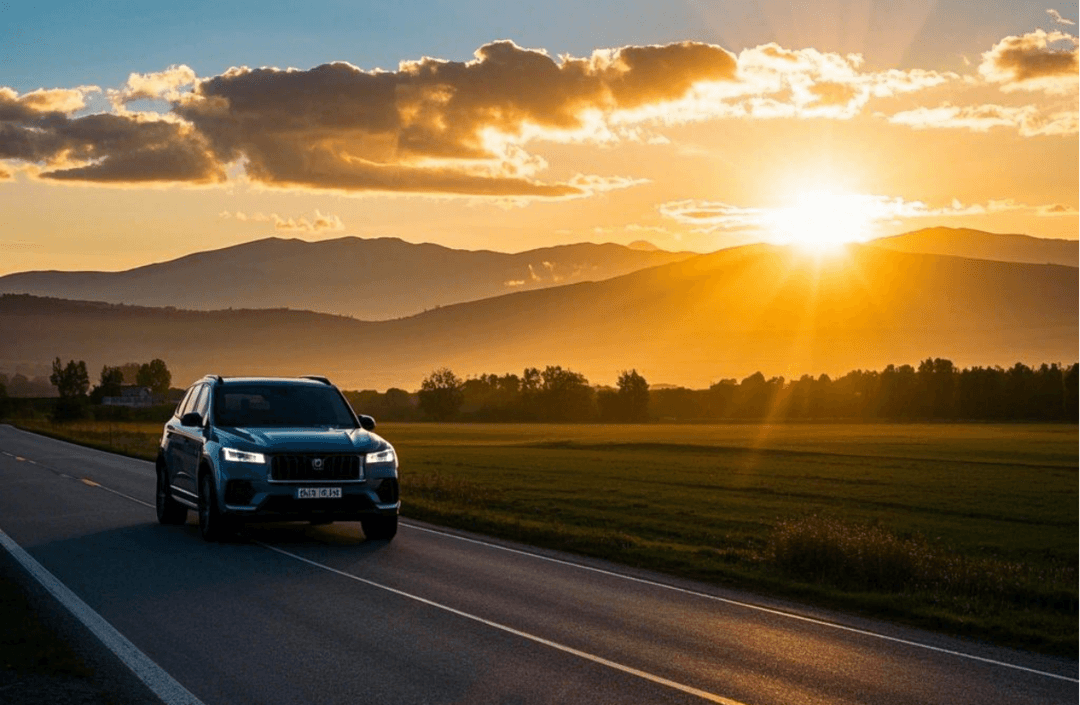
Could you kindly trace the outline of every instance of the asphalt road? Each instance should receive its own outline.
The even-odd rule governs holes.
[[[741,703],[747,705],[960,703],[1077,703],[1077,663],[962,641],[610,565],[466,535],[406,520],[393,543],[365,541],[358,525],[312,526],[292,524],[251,527],[232,544],[204,544],[191,517],[186,527],[159,527],[153,510],[154,480],[152,464],[99,452],[0,426],[0,528],[169,674],[208,705],[342,703]]]

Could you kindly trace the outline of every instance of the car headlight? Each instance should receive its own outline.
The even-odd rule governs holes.
[[[260,464],[265,464],[266,460],[265,455],[260,453],[242,451],[230,448],[222,448],[224,461],[230,462],[234,462]]]
[[[393,448],[389,448],[381,451],[366,454],[365,459],[365,465],[376,464],[384,464],[396,462],[396,454]]]

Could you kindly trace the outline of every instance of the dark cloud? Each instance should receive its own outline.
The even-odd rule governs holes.
[[[126,183],[169,181],[198,182],[218,181],[224,178],[223,171],[210,152],[203,138],[190,127],[179,122],[148,118],[137,115],[95,114],[74,118],[61,110],[50,109],[55,102],[42,99],[28,100],[34,93],[20,98],[11,91],[3,89],[0,93],[0,159],[12,159],[46,165],[41,177],[50,179]]]
[[[692,43],[630,48],[595,53],[590,59],[556,59],[502,40],[480,48],[472,62],[453,62],[428,58],[402,64],[397,72],[368,72],[344,63],[329,64],[306,71],[267,69],[237,69],[200,83],[175,109],[208,138],[221,162],[244,158],[250,178],[269,183],[353,190],[384,190],[464,194],[564,196],[585,193],[577,184],[541,184],[529,178],[536,166],[513,142],[529,130],[572,132],[584,128],[589,116],[681,99],[696,82],[734,79],[735,59],[720,47]]]
[[[990,51],[983,54],[983,60],[979,68],[980,73],[989,80],[1009,87],[1062,92],[1075,87],[1078,73],[1078,38],[1062,32],[1037,31],[1021,36],[1009,36],[1002,40]],[[1050,45],[1060,43],[1071,44],[1069,48],[1055,48]]]
[[[395,71],[365,71],[343,62],[302,70],[237,68],[200,82],[187,66],[175,66],[158,74],[132,74],[124,91],[109,91],[115,112],[74,117],[85,105],[80,90],[40,91],[20,96],[9,89],[0,89],[0,157],[41,165],[41,178],[98,182],[210,182],[224,179],[227,165],[241,163],[249,179],[270,185],[357,191],[367,190],[477,195],[567,197],[631,185],[634,181],[581,175],[565,183],[543,183],[534,178],[544,163],[521,146],[533,138],[580,139],[617,112],[656,107],[683,98],[701,81],[735,81],[736,58],[718,46],[691,42],[596,51],[591,57],[554,59],[542,51],[524,49],[507,40],[481,46],[472,61],[458,62],[428,58],[404,63]],[[173,101],[171,116],[128,113],[123,106],[133,99],[165,97]]]
[[[331,63],[305,71],[239,68],[197,83],[190,68],[179,65],[157,74],[132,74],[124,91],[110,91],[115,113],[72,117],[84,104],[80,90],[36,92],[20,96],[9,89],[0,89],[0,157],[43,165],[42,178],[103,182],[203,182],[223,180],[227,164],[242,163],[249,179],[271,185],[358,191],[367,190],[477,195],[567,197],[631,185],[633,180],[580,176],[566,183],[543,183],[533,178],[544,163],[521,148],[525,141],[548,134],[565,137],[610,114],[680,99],[698,82],[734,79],[736,59],[718,46],[689,43],[598,51],[591,58],[555,58],[502,40],[481,47],[470,62],[453,62],[427,58],[402,64],[397,71],[364,71],[346,63]],[[126,112],[124,105],[133,99],[170,97],[174,114],[165,117]],[[194,84],[190,93],[179,89]]]
[[[1041,206],[1037,208],[1037,215],[1042,216],[1075,216],[1078,212],[1076,208],[1064,204],[1056,203]]]

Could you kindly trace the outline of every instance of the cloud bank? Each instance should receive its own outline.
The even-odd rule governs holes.
[[[1000,127],[1014,128],[1023,136],[1072,135],[1078,130],[1075,100],[1057,106],[984,104],[893,107],[891,113],[868,113],[871,101],[904,98],[949,85],[959,90],[974,83],[1006,93],[1064,95],[1076,92],[1077,39],[1061,31],[1040,31],[1005,38],[984,53],[976,76],[923,70],[864,71],[862,57],[766,44],[734,54],[716,45],[691,42],[597,50],[587,57],[555,56],[506,41],[487,43],[465,62],[428,58],[403,62],[395,71],[365,70],[341,61],[306,70],[240,67],[200,80],[189,66],[176,65],[158,73],[131,74],[123,88],[105,92],[113,111],[88,115],[86,96],[99,88],[41,90],[23,94],[0,87],[0,160],[20,162],[31,177],[54,181],[121,185],[160,183],[211,184],[240,179],[257,186],[352,193],[387,192],[510,199],[573,199],[643,183],[631,176],[582,174],[560,180],[543,179],[549,164],[529,147],[538,142],[614,143],[627,140],[661,144],[667,139],[653,131],[672,124],[715,119],[851,119],[863,114],[914,129],[947,128],[980,132]],[[165,101],[165,112],[130,110],[139,101]]]

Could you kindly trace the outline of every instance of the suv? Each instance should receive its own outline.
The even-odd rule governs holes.
[[[372,432],[376,424],[370,416],[356,415],[340,391],[324,377],[277,378],[223,377],[206,376],[191,386],[164,428],[156,464],[157,481],[156,506],[158,519],[161,524],[184,524],[189,507],[198,511],[200,533],[207,542],[226,538],[241,522],[306,520],[315,523],[359,520],[368,539],[391,540],[396,534],[400,507],[397,457],[393,446]]]

